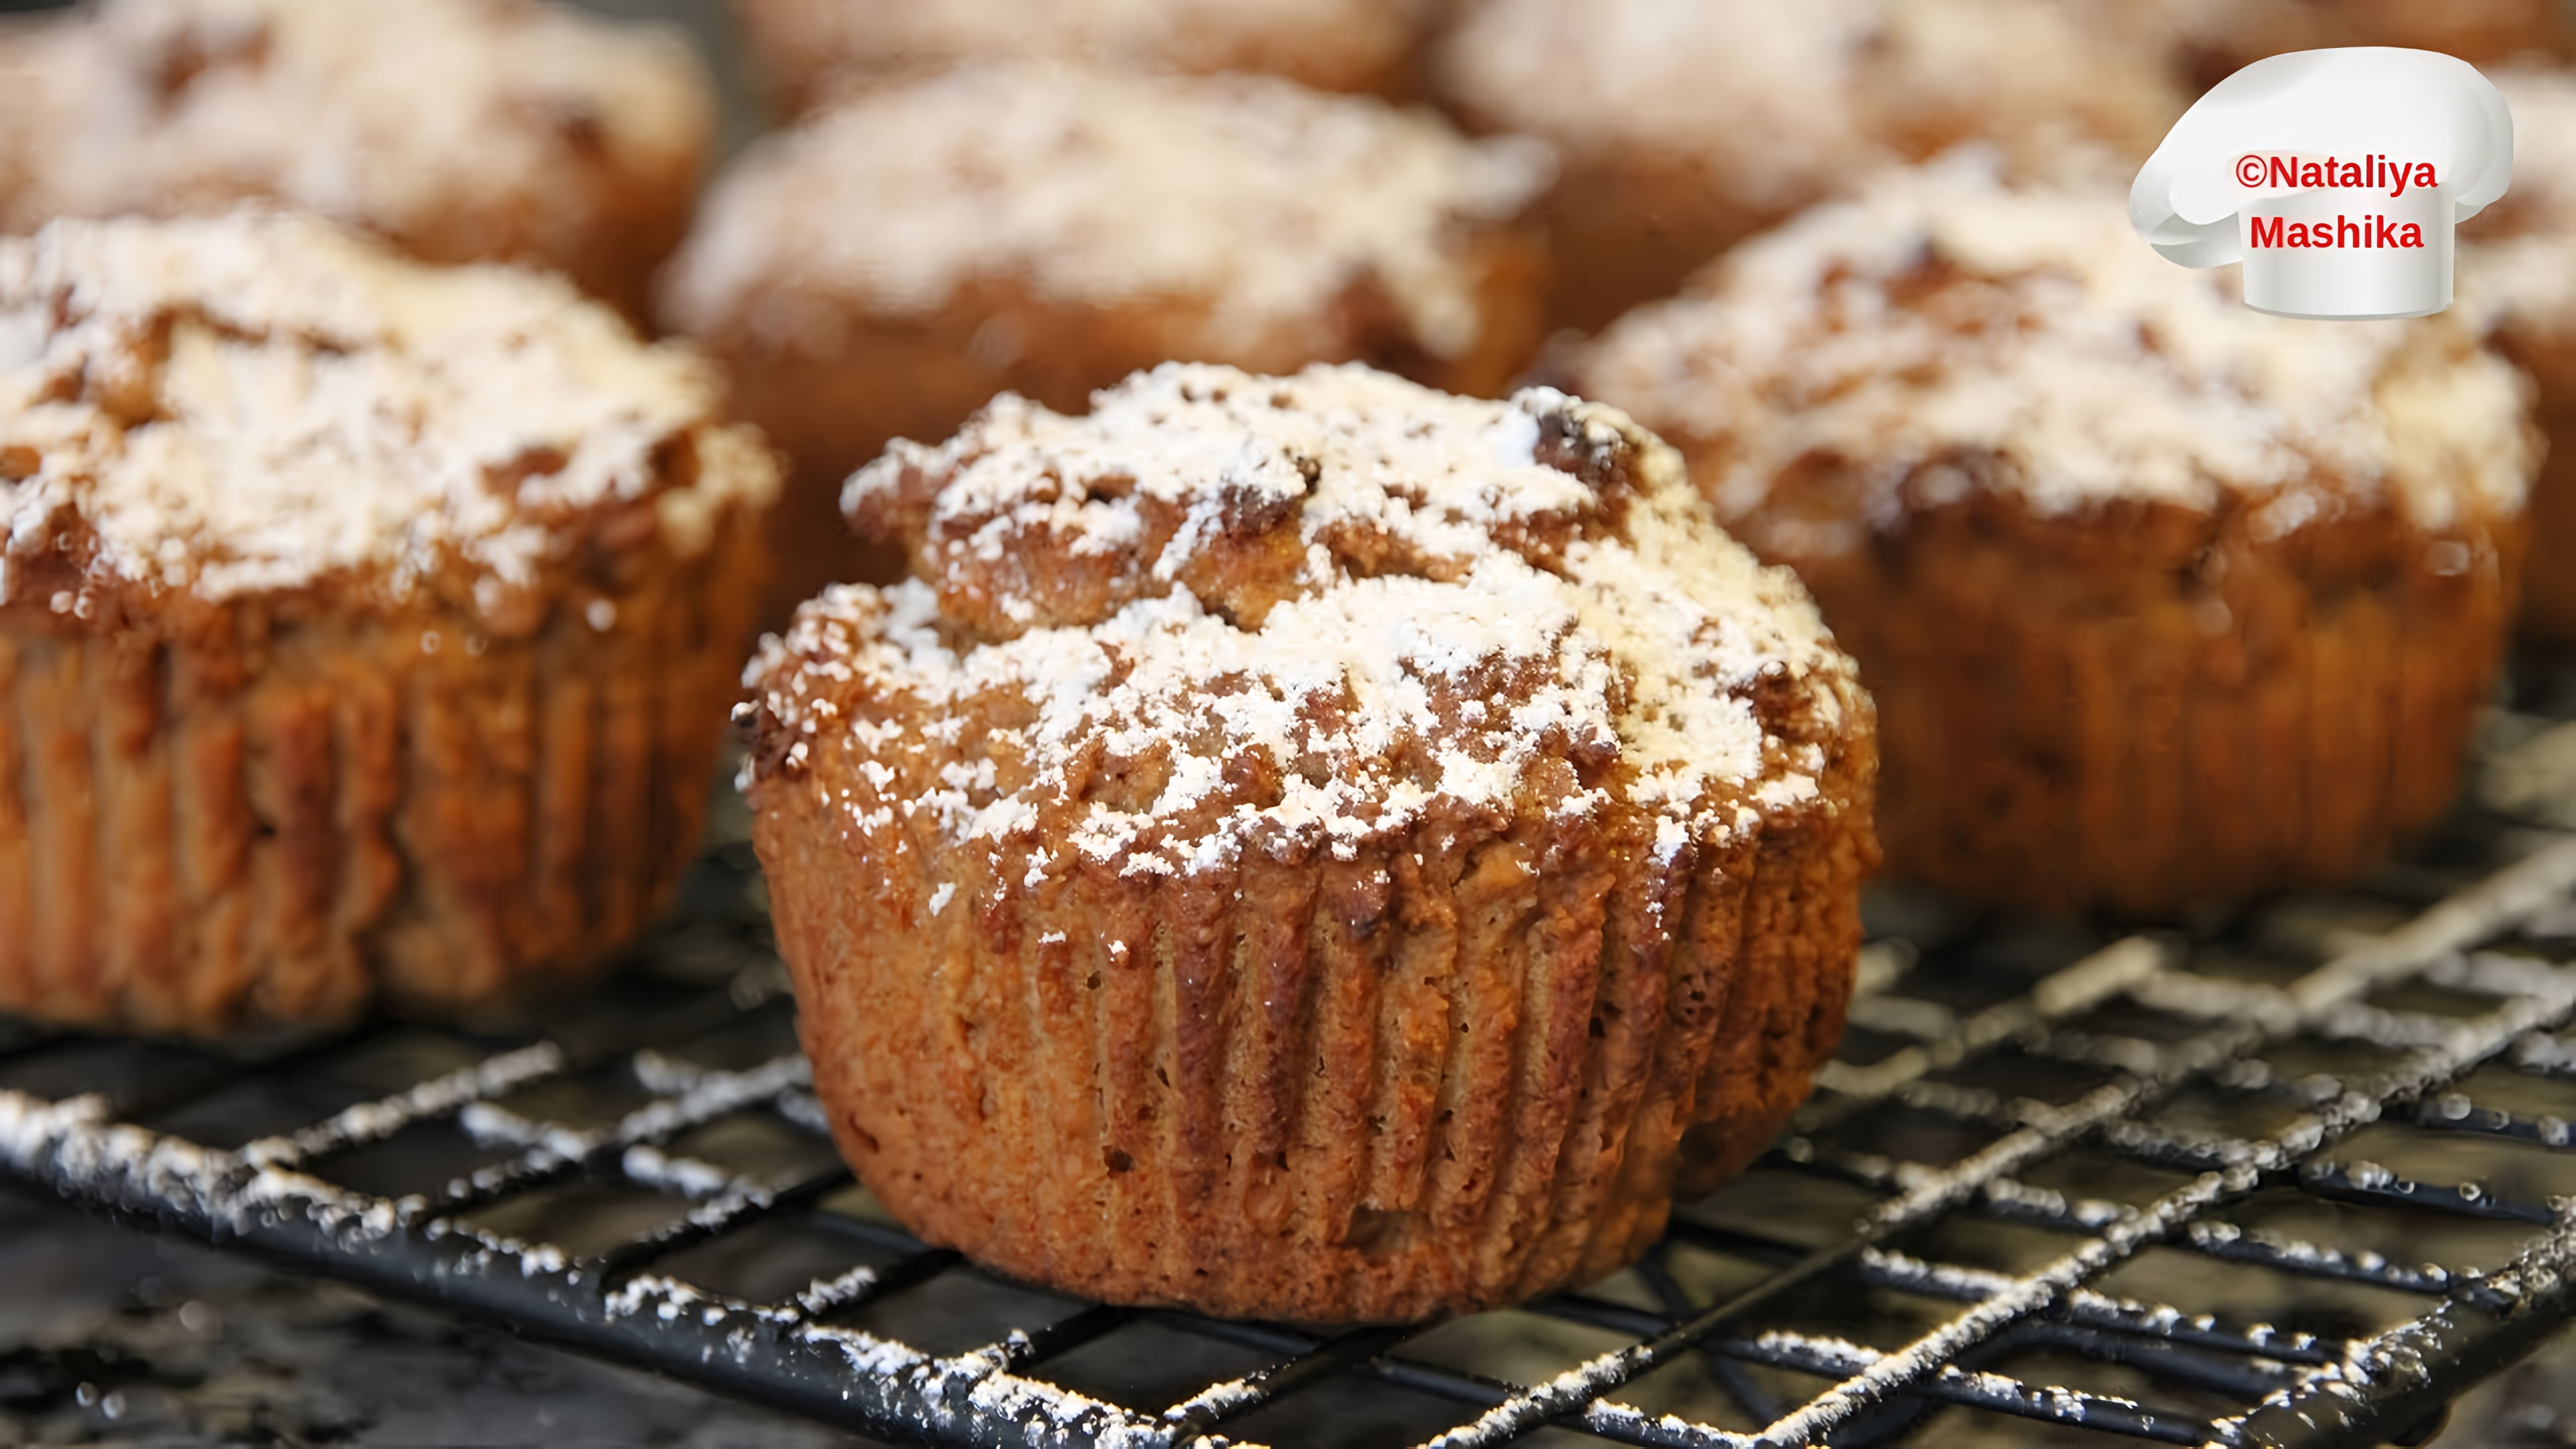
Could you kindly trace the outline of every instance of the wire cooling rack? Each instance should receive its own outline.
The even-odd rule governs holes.
[[[1668,1237],[1635,1267],[1577,1293],[1428,1328],[1328,1334],[1083,1303],[998,1279],[905,1233],[838,1164],[810,1088],[737,804],[726,806],[676,915],[611,987],[543,1022],[471,1032],[390,1023],[349,1035],[208,1047],[51,1033],[0,1019],[0,1173],[97,1209],[502,1321],[520,1330],[877,1434],[944,1445],[1650,1445],[2369,1444],[2427,1433],[2453,1395],[2567,1323],[2576,1226],[2576,932],[2576,668],[2526,660],[2513,704],[2488,728],[2472,798],[2427,853],[2350,894],[2293,898],[2165,936],[1980,915],[1936,898],[1879,894],[1846,1043],[1787,1136],[1739,1182],[1677,1210]]]

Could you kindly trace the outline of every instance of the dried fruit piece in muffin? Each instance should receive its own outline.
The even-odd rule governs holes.
[[[752,432],[716,422],[719,382],[697,358],[640,343],[615,315],[555,278],[498,267],[429,269],[306,217],[246,213],[210,220],[61,222],[0,247],[0,693],[0,1008],[53,1020],[186,1032],[343,1019],[379,998],[419,1011],[459,1011],[592,964],[648,918],[693,850],[760,575],[760,514],[777,489],[777,464]]]
[[[1978,138],[2011,147],[2016,164],[2050,176],[2112,158],[2141,162],[2186,107],[2159,46],[2143,42],[2126,7],[2071,0],[1599,0],[1483,0],[1437,46],[1431,68],[1444,97],[1477,128],[1534,134],[1559,149],[1562,174],[1545,207],[1556,264],[1553,320],[1588,330],[1641,301],[1665,295],[1729,244],[1822,198],[1844,192],[1878,169]]]
[[[1872,710],[1799,587],[1721,535],[1668,449],[1616,412],[1541,390],[1500,403],[1451,397],[1354,365],[1278,377],[1171,364],[1101,394],[1082,419],[1005,397],[943,446],[900,444],[851,482],[852,510],[910,543],[917,576],[890,587],[838,586],[806,606],[749,670],[756,834],[818,1084],[843,1153],[914,1230],[1024,1278],[1107,1299],[1303,1321],[1409,1320],[1515,1300],[1609,1272],[1659,1236],[1673,1194],[1738,1168],[1782,1123],[1838,1034],[1858,937],[1857,884],[1871,866]]]
[[[664,318],[728,364],[739,405],[795,458],[796,476],[779,519],[777,617],[829,581],[859,577],[833,507],[841,481],[895,437],[944,438],[998,391],[1011,390],[1065,410],[1080,409],[1092,391],[1166,359],[1211,361],[1282,373],[1315,361],[1371,361],[1454,391],[1497,392],[1528,362],[1538,343],[1542,244],[1519,218],[1547,177],[1545,152],[1529,142],[1468,142],[1434,117],[1257,77],[1151,79],[1040,63],[991,63],[875,94],[753,147],[720,182],[666,281]]]
[[[1074,61],[1119,70],[1164,73],[1246,72],[1278,75],[1321,90],[1394,94],[1403,89],[1428,0],[1045,0],[733,0],[733,12],[786,112],[800,115],[869,88],[982,59],[1032,58]]]
[[[609,20],[550,0],[407,0],[400,4],[351,4],[344,0],[100,0],[77,11],[0,33],[0,216],[17,232],[56,217],[215,214],[245,200],[269,200],[372,231],[422,259],[439,262],[513,260],[550,265],[640,319],[653,273],[683,233],[713,138],[714,101],[701,65],[678,34]]]
[[[1886,773],[1878,818],[1893,869],[1994,900],[2159,914],[2276,889],[2346,882],[2444,812],[2506,638],[2535,453],[2521,379],[2453,322],[2315,323],[2267,317],[2239,305],[2233,274],[2176,268],[2134,241],[2118,189],[2014,190],[1971,157],[1884,179],[1736,251],[1676,300],[1636,310],[1572,362],[1571,379],[1674,439],[1723,522],[1766,559],[1795,566],[1860,666],[1885,719]]]

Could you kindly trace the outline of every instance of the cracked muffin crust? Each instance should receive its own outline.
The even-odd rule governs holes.
[[[0,30],[0,217],[21,233],[57,217],[214,215],[248,199],[276,202],[371,231],[425,261],[511,260],[553,266],[637,319],[644,316],[650,277],[683,233],[714,134],[711,84],[682,38],[542,0],[413,0],[390,6],[340,0],[97,0],[67,15]]]
[[[834,506],[841,481],[897,437],[945,438],[997,392],[1012,391],[1067,411],[1137,369],[1175,358],[1287,373],[1313,361],[1367,361],[1457,392],[1504,389],[1538,348],[1544,249],[1522,214],[1547,179],[1546,153],[1531,142],[1469,142],[1436,118],[1360,97],[1321,96],[1269,77],[1145,78],[1036,62],[992,62],[872,95],[751,148],[719,183],[664,283],[664,319],[728,365],[738,406],[795,459],[796,476],[777,522],[776,618],[829,582],[863,578]]]
[[[776,490],[776,464],[753,433],[717,424],[718,381],[686,353],[639,344],[616,316],[555,279],[497,267],[426,269],[306,217],[252,213],[199,221],[59,222],[0,248],[0,701],[0,1007],[48,1019],[184,1032],[344,1019],[378,998],[412,1011],[464,1011],[527,981],[583,970],[645,921],[693,849],[760,572],[758,516]]]
[[[2232,275],[2176,268],[2134,242],[2117,191],[2013,189],[1972,158],[1897,174],[1739,249],[1675,301],[1639,309],[1570,360],[1571,382],[1673,438],[1723,523],[1767,559],[1799,570],[1881,706],[1887,748],[1879,821],[1893,869],[1979,896],[2052,908],[2103,906],[2143,915],[2353,877],[2444,812],[2506,641],[2535,452],[2520,378],[2446,321],[2318,325],[2262,316],[2237,303]]]
[[[890,587],[836,586],[765,644],[746,676],[755,831],[818,1085],[844,1155],[914,1230],[1024,1278],[1107,1299],[1303,1321],[1410,1320],[1517,1300],[1614,1269],[1658,1236],[1673,1196],[1738,1168],[1782,1123],[1838,1034],[1858,937],[1857,884],[1871,866],[1872,708],[1800,590],[1720,534],[1668,449],[1616,412],[1541,390],[1496,403],[1447,396],[1353,365],[1272,377],[1170,364],[1101,394],[1081,419],[1004,397],[943,446],[900,444],[850,482],[853,515],[907,542],[916,576]]]

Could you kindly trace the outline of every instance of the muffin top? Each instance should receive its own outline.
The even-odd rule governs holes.
[[[2458,306],[2473,322],[2521,324],[2560,328],[2576,323],[2576,69],[2521,64],[2490,72],[2514,118],[2514,167],[2511,187],[2501,199],[2461,227],[2457,280]]]
[[[825,297],[875,313],[930,313],[976,280],[1005,279],[1054,302],[1112,307],[1146,301],[1190,314],[1209,348],[1242,350],[1284,329],[1312,329],[1355,284],[1380,285],[1428,351],[1447,357],[1477,336],[1476,280],[1464,247],[1472,224],[1511,219],[1547,181],[1545,151],[1528,141],[1468,142],[1436,118],[1363,98],[1319,95],[1268,77],[1144,78],[1034,62],[994,62],[874,94],[756,147],[724,178],[666,282],[666,312],[683,331],[710,333],[732,318],[792,342]]]
[[[90,618],[327,589],[337,608],[390,608],[436,600],[467,610],[496,635],[526,631],[618,557],[654,546],[684,557],[705,550],[726,507],[763,505],[777,488],[777,464],[752,432],[716,425],[721,386],[706,365],[674,347],[641,345],[616,315],[551,277],[497,266],[443,269],[408,262],[309,217],[249,211],[209,220],[57,222],[31,238],[0,239],[0,502],[8,521],[0,603]]]
[[[653,172],[698,166],[712,126],[712,99],[700,66],[677,35],[603,19],[541,0],[406,0],[399,4],[352,4],[345,0],[100,0],[66,19],[24,26],[0,36],[0,137],[21,143],[0,178],[16,177],[2,213],[21,231],[56,216],[206,213],[250,197],[276,200],[432,248],[443,260],[488,254],[521,231],[539,235],[599,168]]]
[[[2132,43],[2118,9],[2077,0],[1802,0],[1793,4],[1601,0],[1578,6],[1555,0],[1489,0],[1470,9],[1433,63],[1442,91],[1488,124],[1534,133],[1577,153],[1614,156],[1629,149],[1707,169],[1713,181],[1757,208],[1784,210],[1844,188],[1864,172],[1896,160],[1929,156],[1961,140],[1981,137],[2014,147],[2016,163],[2049,171],[2086,160],[2071,154],[2101,147],[2142,160],[2186,106],[2156,47]]]
[[[2537,52],[2564,51],[2570,36],[2568,12],[2557,0],[2339,0],[2147,0],[2139,5],[2182,46],[2196,76],[2209,85],[2254,59],[2299,50],[2334,47],[2379,46],[2430,49],[2481,64]]]
[[[803,105],[892,76],[936,72],[960,61],[996,57],[1036,57],[1081,61],[1117,69],[1185,72],[1248,71],[1278,74],[1329,89],[1370,89],[1403,61],[1426,7],[1418,0],[1061,0],[1036,6],[1024,0],[735,0],[771,69]]]
[[[1906,494],[1940,503],[1976,488],[2002,490],[2042,517],[2124,500],[2214,509],[2229,492],[2261,503],[2257,532],[2278,537],[2343,505],[2389,497],[2421,528],[2518,510],[2534,459],[2517,373],[2440,320],[2321,324],[2265,316],[2239,304],[2233,270],[2191,270],[2163,260],[2132,235],[2123,197],[2113,189],[2023,190],[2000,184],[1990,158],[1967,155],[1881,177],[1852,200],[1820,207],[1709,267],[1682,297],[1633,311],[1572,361],[1573,385],[1625,407],[1681,445],[1720,515],[1769,556],[1841,553],[1904,512]],[[1830,506],[1763,512],[1784,477],[1837,490]]]
[[[1128,875],[1182,875],[1229,866],[1250,849],[1293,861],[1446,825],[1586,817],[1636,838],[1667,869],[1686,846],[1720,844],[1778,814],[1840,807],[1819,791],[1829,758],[1869,727],[1866,697],[1793,576],[1761,566],[1717,529],[1670,450],[1616,411],[1538,389],[1504,402],[1458,399],[1355,365],[1268,379],[1217,366],[1167,364],[1103,392],[1079,419],[1005,395],[944,446],[902,443],[853,478],[843,500],[858,524],[908,541],[917,576],[887,589],[840,585],[813,602],[751,664],[754,790],[811,775],[860,830],[934,825],[954,847],[1025,852],[1029,885],[1073,857]]]

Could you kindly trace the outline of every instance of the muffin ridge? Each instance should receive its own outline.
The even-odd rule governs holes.
[[[855,667],[933,708],[1017,684],[1032,696],[1026,783],[979,806],[969,833],[1044,813],[1043,792],[1075,789],[1073,773],[1036,762],[1152,739],[1175,750],[1160,798],[1207,821],[1197,846],[1356,828],[1353,808],[1379,807],[1397,830],[1428,800],[1494,807],[1531,788],[1572,812],[1615,798],[1656,812],[1664,839],[1718,840],[1738,829],[1737,812],[1812,797],[1816,764],[1767,734],[1802,713],[1829,731],[1862,706],[1828,633],[1786,575],[1761,569],[1701,520],[1675,456],[1616,411],[1541,389],[1498,404],[1451,398],[1356,367],[1315,367],[1290,379],[1258,379],[1212,365],[1168,365],[1099,395],[1093,414],[1069,419],[1016,400],[999,403],[943,448],[902,445],[852,479],[846,503],[863,523],[905,513],[918,576],[875,597],[836,589],[751,666],[773,769],[817,718],[794,660],[845,629],[875,636]],[[1101,805],[1073,833],[1085,853],[1183,871],[1190,853],[1123,855],[1143,826]],[[1397,405],[1431,412],[1446,452],[1367,415]],[[1276,779],[1234,783],[1199,776],[1253,746]],[[1371,792],[1352,793],[1341,771],[1393,750]],[[1580,777],[1544,782],[1532,770],[1562,752]],[[1207,449],[1157,460],[1173,433]],[[1593,479],[1537,459],[1546,452],[1575,463]]]
[[[396,260],[316,220],[253,208],[221,218],[160,223],[62,223],[0,253],[0,340],[11,341],[0,443],[10,534],[0,565],[0,600],[16,600],[39,579],[70,592],[75,610],[97,591],[119,591],[134,608],[179,597],[210,603],[334,582],[344,601],[389,610],[443,591],[491,627],[524,633],[531,603],[578,582],[604,541],[650,535],[684,558],[710,547],[710,516],[729,506],[762,507],[776,495],[778,471],[752,433],[714,426],[721,392],[710,368],[677,350],[640,344],[622,322],[555,279],[495,266],[434,271]]]

